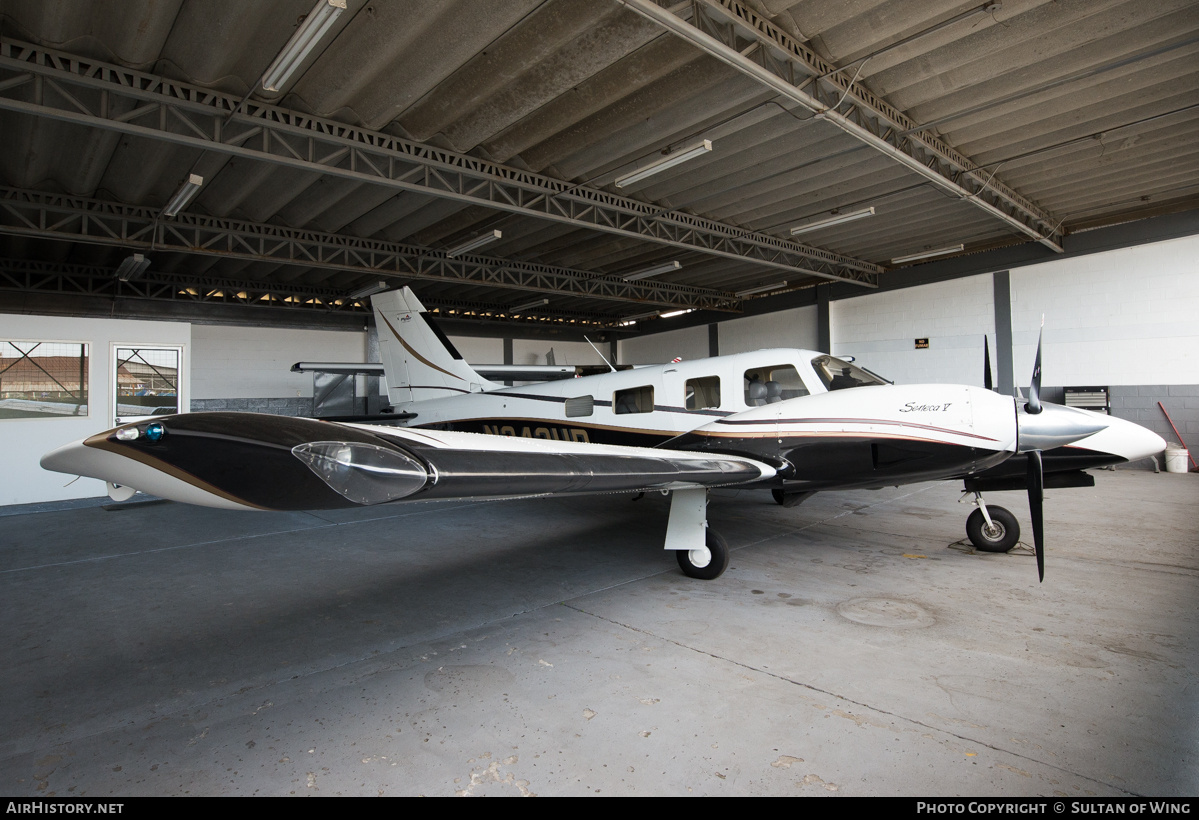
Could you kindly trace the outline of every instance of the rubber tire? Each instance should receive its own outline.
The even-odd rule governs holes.
[[[968,518],[966,526],[968,537],[976,549],[986,552],[1005,553],[1011,550],[1019,541],[1020,531],[1019,525],[1014,515],[1005,508],[988,505],[987,510],[998,532],[990,535],[986,531],[986,521],[980,509],[975,509]]]
[[[786,495],[782,489],[772,489],[771,492],[773,498],[776,503],[780,505],[785,505]]]
[[[689,577],[704,580],[714,580],[724,573],[728,566],[730,558],[727,542],[717,533],[709,527],[706,531],[706,545],[711,555],[711,559],[706,566],[698,567],[691,562],[689,550],[675,550],[676,558],[683,573]]]

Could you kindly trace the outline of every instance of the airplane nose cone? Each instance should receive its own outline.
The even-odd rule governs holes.
[[[1102,430],[1076,444],[1081,448],[1102,453],[1109,453],[1130,462],[1161,454],[1166,449],[1166,442],[1161,436],[1135,423],[1115,417],[1094,414],[1105,423]]]
[[[1167,443],[1161,436],[1137,424],[1121,419],[1113,418],[1108,430],[1109,434],[1114,434],[1112,442],[1113,451],[1132,461],[1159,454],[1166,449]]]

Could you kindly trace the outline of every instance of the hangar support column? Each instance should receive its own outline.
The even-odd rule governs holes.
[[[1014,390],[1010,282],[1010,272],[1005,270],[993,273],[993,300],[994,320],[996,331],[995,346],[996,388],[1002,395],[1013,395]]]

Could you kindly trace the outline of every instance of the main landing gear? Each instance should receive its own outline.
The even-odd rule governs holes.
[[[707,526],[706,517],[707,490],[702,488],[673,491],[665,545],[665,549],[675,551],[677,561],[683,573],[689,577],[704,580],[712,580],[719,577],[728,567],[730,557],[727,541]]]
[[[708,528],[705,537],[706,544],[702,548],[687,550],[676,550],[677,561],[683,573],[689,577],[704,580],[712,580],[720,576],[727,568],[730,558],[727,541],[715,531]]]
[[[1005,553],[1011,550],[1019,541],[1020,531],[1019,525],[1014,515],[1008,510],[1002,507],[985,504],[980,492],[974,492],[977,509],[970,514],[967,520],[966,529],[969,539],[976,549],[986,552]]]

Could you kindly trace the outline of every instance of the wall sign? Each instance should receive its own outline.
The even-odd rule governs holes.
[[[929,349],[929,338],[915,338],[915,349]]]

